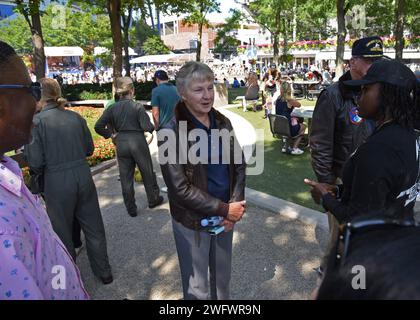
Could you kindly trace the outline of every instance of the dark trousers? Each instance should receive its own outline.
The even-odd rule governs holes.
[[[87,253],[94,274],[99,277],[108,277],[111,273],[111,269],[108,258],[105,231],[98,200],[96,189],[91,174],[90,169],[87,164],[80,167],[63,171],[45,174],[45,199],[47,211],[51,221],[53,228],[73,258],[76,259],[76,253],[74,247],[74,220],[78,221],[85,236]]]
[[[137,213],[137,207],[135,202],[134,183],[134,178],[135,166],[137,165],[140,171],[142,177],[148,200],[149,205],[157,202],[159,198],[159,188],[156,180],[156,176],[153,170],[153,166],[149,148],[143,133],[138,132],[120,132],[116,138],[117,156],[123,197],[126,208],[129,213]]]

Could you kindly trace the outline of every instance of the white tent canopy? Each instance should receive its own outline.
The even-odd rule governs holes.
[[[100,55],[104,53],[109,52],[110,50],[104,47],[95,47],[94,50],[94,55]],[[129,56],[134,56],[138,54],[133,49],[129,47]],[[124,49],[123,48],[123,50],[122,52],[124,57],[125,53]]]
[[[149,55],[143,56],[130,60],[130,64],[141,63],[166,63],[168,62],[170,58],[176,57],[177,55],[173,53],[169,54],[155,55]]]
[[[82,48],[78,47],[45,47],[44,46],[45,56],[50,57],[58,57],[77,56],[83,56],[84,52]]]

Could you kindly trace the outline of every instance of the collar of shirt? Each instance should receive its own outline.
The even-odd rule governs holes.
[[[47,111],[52,109],[57,108],[57,104],[55,103],[50,103],[48,104],[43,108],[41,112]]]
[[[210,128],[208,128],[202,123],[187,109],[186,109],[187,111],[190,115],[193,123],[196,128],[203,129],[207,131],[211,130],[212,129],[217,129],[217,126],[214,113],[212,109],[209,113],[208,112],[210,123]]]
[[[21,197],[22,193],[23,180],[20,169],[17,163],[13,160],[8,157],[3,156],[2,160],[0,164],[0,186],[4,188],[19,197]]]

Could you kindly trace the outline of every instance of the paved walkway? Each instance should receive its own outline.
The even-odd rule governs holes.
[[[319,265],[326,239],[326,220],[323,214],[247,188],[248,211],[235,229],[234,240],[231,294],[231,299],[308,299],[316,284],[317,276],[313,269]],[[133,219],[126,213],[121,194],[120,182],[118,180],[118,170],[115,166],[94,176],[106,229],[109,256],[114,275],[114,283],[104,286],[92,275],[85,250],[79,255],[78,262],[86,288],[94,299],[181,299],[182,291],[178,262],[172,232],[171,221],[167,199],[163,205],[152,210],[148,209],[144,187],[140,184],[136,184],[136,197],[140,215]],[[221,109],[232,121],[238,137],[249,137],[249,139],[238,138],[242,146],[255,142],[255,136],[249,134],[252,127],[245,119],[227,110]],[[157,148],[155,140],[151,145],[159,186],[165,186],[155,158]]]
[[[86,288],[94,299],[181,299],[182,293],[178,262],[172,232],[168,202],[152,210],[148,209],[144,188],[141,184],[136,184],[136,197],[140,214],[135,219],[128,216],[123,205],[117,167],[113,167],[95,176],[103,216],[106,230],[109,256],[114,275],[114,283],[104,286],[92,275],[85,249],[81,253],[78,262]],[[234,236],[232,287],[231,299],[308,299],[316,284],[317,276],[312,269],[319,265],[321,253],[320,244],[325,244],[325,233],[324,229],[256,207],[251,205],[241,222],[237,224]],[[163,181],[159,176],[159,184],[163,187]]]

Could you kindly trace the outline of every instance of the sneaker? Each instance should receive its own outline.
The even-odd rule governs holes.
[[[149,204],[149,208],[151,209],[156,207],[163,203],[164,199],[163,196],[159,196],[159,200],[158,198],[157,202],[153,203],[154,204]]]
[[[292,155],[300,155],[304,153],[304,151],[298,148],[294,148],[291,152]]]
[[[281,151],[282,151],[282,153],[290,154],[292,150],[290,147],[283,147]]]

